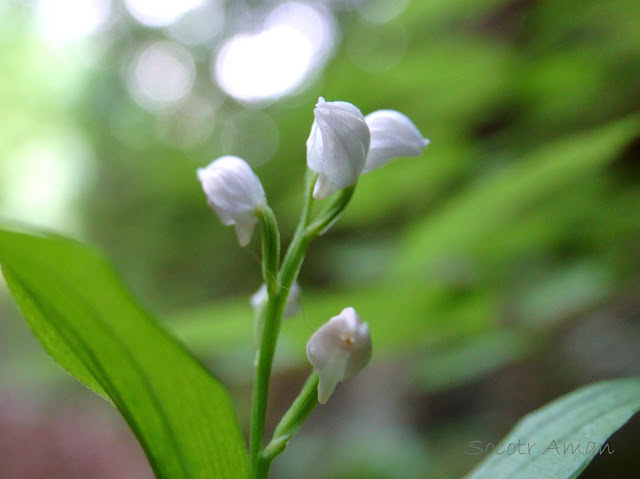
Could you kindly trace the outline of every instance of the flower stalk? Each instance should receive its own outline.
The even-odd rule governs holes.
[[[272,459],[283,450],[286,442],[279,448],[276,443],[272,444],[268,456],[263,456],[264,430],[268,393],[268,385],[280,328],[290,289],[297,277],[307,249],[311,241],[329,228],[339,217],[351,199],[355,187],[353,186],[341,191],[334,201],[323,211],[313,223],[309,224],[313,202],[313,189],[318,175],[312,172],[306,174],[304,204],[298,226],[282,263],[280,270],[276,276],[279,280],[277,287],[269,293],[261,340],[257,356],[252,403],[250,442],[250,462],[253,479],[267,478]],[[270,234],[269,225],[264,223],[259,213],[263,237]],[[316,379],[312,394],[317,403],[317,375],[313,374]],[[269,271],[268,260],[263,257],[263,271]],[[307,383],[302,391],[307,391]]]
[[[355,186],[351,186],[341,191],[337,197],[318,217],[315,221],[306,228],[305,235],[309,236],[312,239],[322,234],[330,228],[339,218],[351,199],[355,190]]]
[[[345,102],[327,102],[320,97],[314,111],[314,120],[307,143],[307,172],[305,180],[304,203],[299,222],[286,253],[281,261],[280,235],[275,215],[267,203],[264,189],[249,164],[236,156],[222,156],[196,172],[209,204],[224,225],[234,225],[239,245],[246,246],[250,243],[256,225],[260,224],[262,243],[262,274],[264,283],[251,298],[255,316],[256,357],[251,412],[249,453],[251,479],[267,479],[272,460],[280,454],[318,403],[324,404],[339,383],[354,376],[368,363],[371,356],[371,340],[367,324],[362,322],[353,308],[345,308],[316,331],[307,344],[307,356],[314,368],[299,395],[275,429],[272,440],[264,448],[264,428],[271,372],[283,315],[292,316],[297,310],[300,293],[297,278],[310,242],[328,230],[339,218],[351,199],[360,176],[383,165],[398,156],[417,156],[428,143],[408,117],[393,110],[378,110],[365,117],[353,104]],[[334,195],[332,202],[311,221],[311,215],[315,199],[321,200]]]
[[[280,260],[280,237],[276,219],[274,213],[268,205],[264,204],[255,211],[262,230],[262,271],[264,283],[267,285],[267,291],[272,294],[276,293],[279,285],[278,271]]]
[[[265,464],[260,459],[264,438],[264,427],[268,395],[268,386],[281,323],[289,292],[297,276],[310,240],[305,233],[313,202],[312,192],[314,183],[317,175],[308,172],[305,187],[305,200],[299,224],[283,261],[282,266],[276,277],[278,281],[277,287],[269,291],[267,304],[254,377],[250,433],[250,463],[253,479],[266,478],[268,475],[268,467],[264,470]],[[269,271],[268,267],[263,256],[263,271]]]
[[[302,426],[304,422],[318,404],[318,397],[317,390],[319,379],[318,374],[314,371],[310,375],[303,386],[301,392],[284,415],[273,433],[273,437],[260,456],[260,462],[267,463],[261,467],[268,467],[275,457],[283,451],[290,440],[298,431]]]
[[[255,370],[252,403],[250,433],[250,465],[253,479],[257,479],[267,477],[258,470],[259,455],[263,446],[264,427],[266,412],[269,382],[278,335],[286,301],[287,289],[282,288],[275,294],[270,294],[266,312],[260,347],[258,351],[257,364]]]

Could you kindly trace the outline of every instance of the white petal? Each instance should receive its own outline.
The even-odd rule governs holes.
[[[371,132],[371,144],[363,172],[365,173],[385,164],[395,158],[402,156],[417,156],[422,153],[422,149],[429,144],[429,140],[425,139],[412,121],[402,113],[392,110],[378,110],[366,116],[365,120]]]
[[[210,198],[213,202],[217,199],[231,210],[240,210],[248,208],[254,208],[258,205],[266,203],[266,197],[260,181],[251,168],[245,161],[240,158],[233,156],[223,156],[211,163],[204,171],[208,171],[213,178],[213,187],[215,192],[224,193],[215,198]]]
[[[294,316],[298,313],[300,309],[301,289],[299,285],[296,280],[291,288],[288,295],[284,313],[284,317],[287,318]]]
[[[346,380],[358,374],[370,361],[372,353],[372,347],[370,334],[368,326],[366,323],[359,323],[356,329],[352,346],[351,345],[352,351],[345,369],[344,378]]]
[[[318,395],[318,399],[320,403],[324,404],[332,393],[339,382],[343,380],[348,360],[348,352],[341,348],[340,343],[340,335],[339,331],[335,329],[335,325],[331,325],[327,323],[314,333],[307,344],[306,352],[309,359],[319,376]]]
[[[339,188],[334,187],[329,181],[325,175],[321,173],[318,178],[314,187],[313,196],[316,199],[323,199],[328,197],[339,190]]]
[[[332,393],[338,383],[354,376],[369,362],[371,355],[371,341],[368,326],[362,322],[353,308],[345,308],[339,315],[332,318],[315,332],[308,341],[306,350],[309,360],[319,375],[319,384],[318,388],[319,402],[324,404]]]
[[[262,307],[264,303],[268,300],[268,296],[266,284],[263,283],[257,291],[251,296],[250,301],[253,309],[256,310]]]
[[[321,97],[313,112],[315,118],[307,144],[307,164],[310,169],[320,174],[319,183],[315,186],[314,195],[317,199],[326,197],[336,191],[355,184],[362,171],[369,148],[370,138],[369,128],[366,124],[362,113],[352,104],[345,102],[325,102]]]
[[[234,217],[224,208],[218,207],[218,205],[210,200],[207,200],[207,203],[211,209],[213,209],[218,216],[220,220],[223,225],[227,226],[234,225],[235,221]]]
[[[290,289],[287,300],[283,317],[288,318],[296,315],[300,308],[301,289],[296,280]],[[263,283],[259,289],[251,296],[250,300],[252,307],[256,312],[264,307],[264,306],[268,300],[267,286]]]
[[[318,402],[321,404],[325,404],[334,391],[337,385],[341,380],[344,375],[344,371],[347,359],[345,354],[337,355],[333,361],[326,363],[322,369],[317,371],[319,375],[318,392]]]
[[[364,123],[354,121],[352,113],[345,113],[341,111],[335,111],[328,114],[321,112],[317,114],[316,122],[323,138],[322,161],[321,171],[336,190],[355,184],[364,166],[369,143],[369,130]]]
[[[245,247],[250,243],[255,227],[258,222],[257,218],[254,216],[238,216],[235,221],[235,229],[238,241],[241,247]]]
[[[310,135],[307,141],[307,164],[309,168],[316,173],[320,173],[322,168],[322,137],[319,131],[315,120],[314,119]]]
[[[209,206],[215,211],[224,225],[236,225],[236,231],[240,244],[244,246],[249,243],[257,221],[255,214],[256,209],[261,205],[266,204],[266,197],[262,186],[258,178],[253,172],[250,166],[242,159],[232,156],[224,156],[210,163],[206,168],[197,169],[197,174],[207,198]]]

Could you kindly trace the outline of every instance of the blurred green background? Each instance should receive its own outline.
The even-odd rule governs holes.
[[[256,168],[287,241],[293,233],[301,200],[307,140],[318,96],[355,103],[365,114],[385,107],[405,112],[432,143],[421,157],[401,159],[362,177],[350,207],[333,229],[311,245],[299,280],[304,293],[302,313],[284,325],[272,390],[269,427],[273,427],[309,372],[303,345],[317,326],[349,304],[355,307],[373,331],[374,361],[364,373],[340,387],[327,406],[320,407],[274,466],[274,478],[458,478],[482,458],[468,454],[470,441],[496,444],[521,415],[585,383],[640,373],[640,3],[635,0],[338,0],[326,2],[93,0],[0,1],[0,219],[53,229],[98,246],[108,254],[142,302],[180,336],[232,391],[241,423],[246,430],[252,370],[252,316],[248,298],[260,285],[259,243],[239,249],[232,229],[223,227],[207,207],[194,171],[222,154],[240,155]],[[0,475],[4,478],[151,478],[146,460],[115,410],[72,381],[39,348],[0,282]],[[610,440],[614,455],[598,457],[582,477],[637,478],[640,425],[636,418]]]

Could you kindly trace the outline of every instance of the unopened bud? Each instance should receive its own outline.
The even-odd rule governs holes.
[[[335,192],[355,184],[364,167],[370,143],[370,134],[369,129],[360,110],[350,103],[344,102],[327,102],[320,97],[313,112],[315,118],[307,144],[307,166],[319,175],[313,194],[316,199],[326,198]]]
[[[198,169],[197,174],[208,200],[208,204],[216,213],[224,225],[234,225],[240,246],[246,246],[250,241],[257,222],[256,211],[260,206],[266,204],[266,198],[264,190],[258,178],[247,163],[240,158],[233,156],[223,156],[209,164],[207,167]]]
[[[422,153],[422,149],[429,144],[429,140],[424,138],[416,126],[408,117],[401,113],[393,110],[378,110],[366,116],[365,120],[370,130],[371,136],[371,141],[363,172],[368,172],[385,164],[397,157],[410,156],[417,156]]]
[[[297,282],[294,282],[289,292],[283,316],[287,318],[291,317],[297,314],[300,308],[300,304],[301,290]],[[251,297],[251,304],[257,316],[261,312],[267,303],[268,297],[267,288],[265,284],[264,283]]]

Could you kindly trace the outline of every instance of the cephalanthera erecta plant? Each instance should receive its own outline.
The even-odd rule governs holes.
[[[391,110],[380,110],[365,116],[351,103],[339,101],[329,102],[320,97],[314,109],[314,118],[307,144],[307,171],[305,199],[297,230],[282,260],[280,256],[280,236],[275,216],[269,206],[261,183],[249,165],[239,157],[222,156],[197,172],[209,204],[224,225],[234,225],[240,246],[247,246],[258,223],[261,229],[263,285],[251,300],[255,313],[257,347],[251,417],[250,462],[252,478],[267,477],[271,462],[284,448],[318,402],[325,404],[339,383],[352,377],[365,367],[371,358],[372,344],[368,325],[362,322],[353,307],[348,307],[317,330],[307,342],[306,353],[314,369],[301,392],[275,430],[273,438],[265,448],[263,438],[269,379],[282,319],[295,313],[300,296],[300,288],[296,282],[306,250],[311,241],[329,229],[348,205],[360,175],[371,171],[400,156],[417,156],[430,143],[404,114]],[[326,208],[313,219],[311,215],[313,202],[333,197]]]

